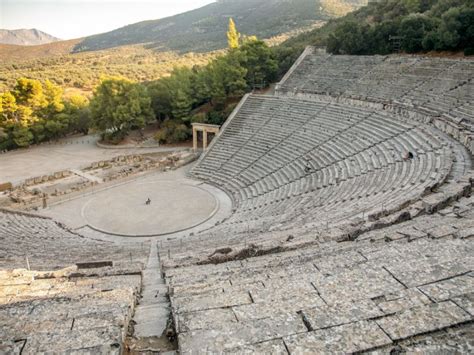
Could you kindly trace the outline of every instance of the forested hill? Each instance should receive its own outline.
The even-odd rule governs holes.
[[[342,17],[331,20],[322,27],[289,39],[278,48],[281,68],[285,70],[307,45],[313,45],[326,47],[327,51],[334,54],[368,55],[375,54],[387,54],[398,51],[409,53],[419,53],[437,51],[460,53],[467,55],[474,55],[474,1],[470,0],[380,0],[369,2],[368,6],[363,7]]]
[[[88,37],[76,45],[75,52],[105,49],[123,45],[150,43],[150,48],[183,52],[206,52],[227,47],[225,34],[230,16],[234,19],[237,24],[239,30],[242,34],[255,35],[261,38],[268,38],[309,26],[320,20],[327,20],[335,15],[339,15],[341,10],[346,12],[366,3],[366,0],[221,0],[192,11],[159,20],[146,21],[134,24],[106,33]]]

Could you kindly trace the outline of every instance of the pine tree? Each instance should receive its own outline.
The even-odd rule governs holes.
[[[239,47],[239,39],[240,35],[237,31],[235,24],[232,18],[230,18],[229,21],[229,28],[227,33],[228,45],[229,49],[234,49]]]

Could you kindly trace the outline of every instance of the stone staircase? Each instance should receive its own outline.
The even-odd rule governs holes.
[[[142,292],[132,320],[133,328],[133,333],[128,343],[129,350],[133,353],[165,352],[174,350],[175,346],[170,340],[174,337],[174,332],[170,322],[170,305],[168,295],[168,287],[161,275],[160,260],[159,262],[157,242],[155,240],[151,247],[150,254],[146,268],[142,272]]]

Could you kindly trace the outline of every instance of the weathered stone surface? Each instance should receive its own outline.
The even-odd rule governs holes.
[[[345,324],[378,317],[383,315],[382,311],[377,306],[372,300],[361,300],[347,303],[342,301],[336,305],[316,308],[306,309],[302,312],[314,330],[324,328],[328,328]]]
[[[220,308],[214,309],[187,313],[179,314],[178,319],[179,332],[185,332],[197,330],[210,329],[219,329],[221,325],[228,323],[236,323],[237,319],[232,309],[228,308]]]
[[[223,352],[225,353],[234,354],[238,353],[239,354],[272,354],[276,355],[283,354],[288,354],[284,342],[281,340],[273,340],[269,341],[263,342],[257,344],[253,344],[244,346],[240,348],[236,348]]]
[[[290,353],[298,354],[307,352],[332,354],[335,353],[349,353],[365,351],[389,344],[393,341],[372,321],[362,321],[360,322],[320,330],[284,338],[286,344]]]
[[[280,295],[268,302],[262,302],[239,306],[233,308],[234,313],[240,321],[252,319],[261,319],[270,317],[273,315],[285,314],[290,313],[297,314],[295,313],[306,308],[321,307],[325,305],[324,302],[318,294],[314,291],[312,292],[286,296]]]
[[[453,298],[453,302],[454,302],[459,306],[469,313],[474,317],[474,292],[471,292],[471,293],[458,297]]]
[[[441,329],[470,320],[471,316],[451,301],[441,303],[433,304],[418,307],[403,311],[403,312],[382,318],[376,321],[379,326],[394,340],[407,338],[418,334]]]
[[[387,269],[399,280],[408,287],[420,286],[467,273],[472,270],[472,262],[470,259],[474,260],[472,257],[463,257],[445,262],[441,262],[428,259],[423,260],[421,259],[416,260],[409,263],[404,262],[394,263],[387,265]]]
[[[286,299],[295,298],[303,294],[310,294],[310,296],[313,292],[315,297],[318,297],[316,292],[310,281],[306,280],[308,281],[302,282],[289,282],[285,285],[281,285],[279,288],[274,288],[269,285],[269,283],[265,284],[271,287],[266,287],[263,289],[258,289],[250,291],[252,298],[253,302],[258,303],[271,303]]]
[[[58,352],[86,351],[89,349],[99,347],[111,354],[120,354],[122,349],[123,335],[122,329],[115,327],[107,327],[105,328],[97,328],[84,331],[71,331],[66,329],[62,332],[48,333],[37,333],[29,337],[23,350],[26,353],[48,352],[53,348]]]
[[[449,279],[441,281],[431,284],[419,287],[420,290],[427,295],[432,299],[438,302],[450,299],[454,297],[469,293],[474,291],[474,277],[470,275],[463,275]]]
[[[307,328],[304,325],[302,318],[296,315],[287,315],[251,321],[241,322],[235,324],[223,325],[217,329],[190,331],[192,332],[180,333],[178,339],[181,353],[193,353],[198,349],[204,352],[219,352],[236,348],[252,344],[271,340],[295,334],[306,332]]]
[[[472,354],[474,350],[474,326],[472,323],[461,327],[450,328],[443,331],[429,334],[425,336],[420,336],[408,339],[398,342],[398,350],[402,352],[424,354]]]
[[[227,294],[217,294],[210,297],[206,295],[202,296],[200,295],[193,297],[172,298],[172,306],[175,313],[186,313],[196,311],[204,310],[248,304],[252,303],[250,296],[247,292],[239,292],[241,293]]]
[[[367,267],[354,269],[340,273],[335,276],[328,277],[317,282],[313,282],[321,296],[328,304],[332,305],[336,304],[341,300],[353,300],[378,297],[384,294],[404,289],[404,286],[392,277],[387,271],[382,268],[373,268]]]
[[[430,237],[437,239],[447,237],[452,237],[457,233],[457,229],[449,225],[442,225],[444,226],[440,226],[430,229],[427,231]]]
[[[415,307],[431,303],[430,299],[416,288],[413,288],[390,293],[374,299],[374,301],[382,311],[386,314],[396,313],[397,312]]]

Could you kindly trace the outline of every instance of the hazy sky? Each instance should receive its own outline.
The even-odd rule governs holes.
[[[0,29],[6,29],[35,28],[62,39],[71,39],[104,32],[140,21],[162,18],[196,8],[214,2],[213,0],[94,0],[0,0]]]

